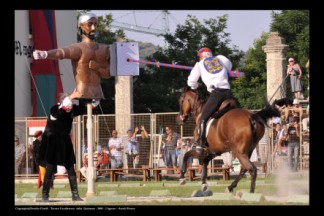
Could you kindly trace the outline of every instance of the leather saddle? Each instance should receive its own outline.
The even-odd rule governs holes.
[[[237,106],[235,100],[232,98],[228,99],[227,99],[223,101],[220,107],[216,113],[211,116],[211,118],[217,119],[224,115],[227,112],[232,109],[237,108]]]

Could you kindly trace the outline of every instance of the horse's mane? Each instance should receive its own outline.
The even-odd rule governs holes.
[[[202,89],[202,85],[198,85],[198,88],[197,89],[193,89],[189,86],[185,86],[183,89],[183,93],[188,92],[186,91],[191,91],[197,94],[198,97],[197,100],[198,101],[201,103],[205,103],[205,100],[203,98]]]

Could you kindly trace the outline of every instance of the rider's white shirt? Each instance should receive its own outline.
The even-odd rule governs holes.
[[[205,61],[215,57],[211,57],[202,59],[201,61],[196,63],[193,69],[192,69],[188,78],[187,84],[193,89],[196,89],[198,86],[198,81],[201,76],[202,80],[206,86],[208,91],[210,92],[213,90],[212,85],[216,88],[230,89],[230,86],[228,80],[228,72],[230,72],[232,67],[232,63],[229,60],[229,59],[224,56],[220,55],[216,56],[216,57],[219,63],[220,64],[218,70],[215,71],[217,72],[213,72],[207,71],[207,70],[205,66],[206,65]]]

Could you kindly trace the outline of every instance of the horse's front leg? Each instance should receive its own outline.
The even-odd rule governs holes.
[[[207,191],[208,187],[207,182],[206,184],[207,174],[207,169],[208,163],[206,164],[207,163],[203,163],[202,176],[202,191]]]
[[[193,156],[197,156],[197,152],[195,150],[191,150],[187,152],[186,152],[183,158],[182,169],[181,167],[180,177],[179,181],[180,185],[184,185],[186,183],[185,178],[185,176],[184,176],[187,170],[187,162],[189,158],[189,157]]]
[[[215,156],[214,154],[210,154],[206,156],[203,160],[202,178],[202,191],[207,191],[208,187],[208,185],[206,181],[207,177],[207,168],[209,163]]]

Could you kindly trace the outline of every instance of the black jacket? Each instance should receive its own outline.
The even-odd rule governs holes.
[[[47,124],[43,135],[41,144],[40,148],[39,161],[43,161],[50,164],[55,165],[60,165],[64,166],[69,167],[74,165],[76,161],[74,153],[73,146],[70,134],[72,127],[73,117],[86,113],[86,106],[73,105],[73,109],[69,112],[66,112],[63,108],[59,109],[59,105],[54,105],[50,111],[50,115],[47,120]],[[53,116],[55,119],[54,121]]]

